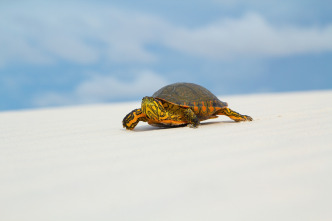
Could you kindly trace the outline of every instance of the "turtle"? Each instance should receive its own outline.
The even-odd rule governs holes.
[[[237,122],[244,121],[252,121],[253,119],[249,116],[240,114],[228,108],[228,104],[220,100],[212,93],[207,89],[202,86],[192,83],[187,83],[182,82],[178,83],[174,83],[163,87],[157,91],[150,97],[147,96],[142,99],[141,108],[136,109],[127,114],[122,121],[123,127],[129,130],[133,130],[140,121],[146,122],[152,126],[165,127],[172,127],[189,125],[194,128],[198,127],[201,121],[219,117],[216,115],[225,115]]]

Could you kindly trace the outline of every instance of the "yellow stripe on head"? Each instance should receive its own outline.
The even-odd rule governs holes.
[[[168,114],[167,112],[162,105],[162,103],[158,100],[152,97],[144,97],[142,100],[141,108],[143,113],[146,114],[147,118],[148,118],[155,121],[160,121],[168,118]]]

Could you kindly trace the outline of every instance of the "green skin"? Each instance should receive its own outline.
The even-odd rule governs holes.
[[[252,121],[251,117],[246,115],[242,115],[226,107],[221,109],[210,115],[206,117],[198,117],[191,108],[181,106],[161,101],[152,97],[144,97],[142,100],[141,108],[134,110],[125,116],[123,120],[123,127],[129,130],[133,130],[140,121],[147,122],[151,125],[158,126],[174,126],[185,125],[190,124],[194,128],[198,127],[200,121],[212,118],[219,117],[215,115],[225,115],[237,122],[242,121]]]

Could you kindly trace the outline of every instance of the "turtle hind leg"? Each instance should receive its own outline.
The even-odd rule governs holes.
[[[147,120],[146,116],[142,111],[140,108],[132,111],[125,116],[122,122],[124,128],[128,129],[129,130],[133,130],[139,122],[139,121],[143,121],[146,122]]]
[[[237,122],[242,121],[250,121],[254,120],[249,116],[245,115],[242,115],[234,111],[229,108],[224,108],[217,112],[219,113],[216,114],[221,115],[225,115],[229,117],[235,121]]]

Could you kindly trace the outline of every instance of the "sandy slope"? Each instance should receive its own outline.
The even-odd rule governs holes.
[[[332,220],[332,91],[257,95],[222,97],[233,109],[253,117],[254,122],[234,123],[224,116],[204,123],[197,129],[188,128],[162,129],[154,128],[143,123],[139,124],[136,131],[126,131],[122,128],[121,121],[125,114],[139,105],[139,103],[116,104],[0,113],[0,220],[80,220],[145,220],[169,221],[174,220],[225,220],[229,221],[236,220],[272,221],[277,220]]]

